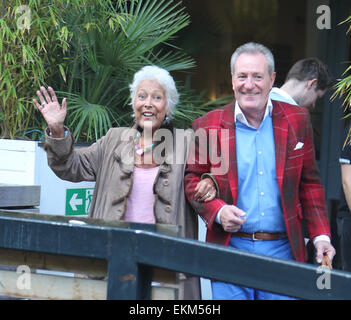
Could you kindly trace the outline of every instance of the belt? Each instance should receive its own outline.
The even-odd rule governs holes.
[[[249,238],[253,240],[277,240],[288,237],[286,236],[288,235],[284,232],[280,233],[272,233],[260,232],[250,233],[236,232],[231,234],[232,236],[243,237]]]

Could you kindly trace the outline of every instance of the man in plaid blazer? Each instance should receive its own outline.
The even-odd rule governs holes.
[[[319,179],[316,165],[311,124],[307,109],[268,99],[275,79],[273,54],[265,47],[255,43],[249,43],[237,48],[231,59],[232,83],[236,101],[210,112],[193,122],[193,127],[198,137],[195,141],[195,145],[189,156],[185,179],[185,190],[188,200],[207,225],[206,241],[224,245],[251,252],[258,253],[285,259],[294,259],[303,263],[307,258],[301,221],[305,218],[310,237],[315,246],[317,262],[321,262],[324,254],[333,259],[335,251],[330,242],[330,230],[323,188]],[[217,282],[212,282],[213,299],[287,299],[289,298],[255,290]],[[197,195],[196,183],[209,171],[218,185],[218,194],[214,200],[206,202],[195,202]],[[221,155],[222,162],[214,161]],[[201,143],[201,139],[205,139],[208,143]]]

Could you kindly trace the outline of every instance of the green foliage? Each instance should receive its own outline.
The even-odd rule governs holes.
[[[184,71],[194,67],[194,61],[171,43],[176,33],[191,22],[180,1],[162,0],[28,0],[27,4],[31,10],[31,22],[29,30],[19,30],[16,26],[16,8],[21,4],[21,0],[10,0],[0,5],[7,12],[0,20],[1,33],[0,44],[0,136],[12,138],[21,136],[30,129],[44,128],[45,124],[32,104],[31,99],[40,85],[50,85],[58,92],[60,98],[67,97],[68,113],[65,124],[70,127],[77,141],[93,141],[105,134],[111,126],[130,126],[132,110],[129,97],[129,85],[135,72],[147,64],[156,64],[170,71]],[[175,112],[174,120],[177,126],[189,127],[194,119],[209,110],[202,97],[181,84],[178,84],[181,100]]]
[[[343,74],[343,78],[339,80],[335,86],[335,91],[332,96],[333,97],[331,98],[344,97],[343,104],[344,108],[345,106],[345,111],[351,108],[351,65],[346,68],[346,69]],[[346,116],[348,117],[351,115],[349,114]]]
[[[22,135],[27,129],[35,126],[36,122],[34,106],[32,104],[31,100],[33,92],[33,88],[45,83],[47,75],[57,72],[57,68],[62,61],[61,57],[67,48],[68,44],[66,35],[59,32],[55,26],[54,19],[57,19],[57,13],[52,10],[50,15],[47,14],[49,1],[29,0],[26,5],[32,8],[30,18],[30,29],[23,28],[19,28],[17,24],[23,15],[19,8],[23,3],[19,0],[1,1],[0,8],[1,15],[0,18],[0,137],[15,138]],[[54,56],[56,60],[54,64],[50,62],[54,59],[50,58]],[[50,56],[46,55],[50,51]]]
[[[351,65],[347,67],[342,76],[342,79],[338,80],[337,84],[335,86],[335,90],[332,96],[332,100],[338,97],[341,98],[343,97],[343,104],[345,111],[346,112],[351,109]],[[351,16],[341,23],[348,23],[350,24],[347,32],[348,34],[351,30]],[[344,119],[351,117],[351,113],[350,111],[345,115]],[[350,131],[345,142],[345,144],[349,140],[351,133]]]

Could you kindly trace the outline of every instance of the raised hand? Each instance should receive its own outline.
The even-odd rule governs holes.
[[[51,87],[48,87],[48,91],[43,86],[36,92],[40,101],[40,105],[36,99],[33,99],[33,102],[38,110],[40,111],[44,118],[49,128],[52,137],[56,138],[60,138],[64,137],[64,122],[67,112],[67,105],[66,98],[63,99],[61,106],[59,103],[56,95],[54,91]]]

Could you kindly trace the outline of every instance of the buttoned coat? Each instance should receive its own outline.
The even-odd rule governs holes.
[[[272,116],[275,148],[276,176],[280,192],[283,212],[287,233],[294,258],[302,262],[307,260],[307,254],[304,242],[302,219],[305,219],[310,238],[323,234],[330,236],[330,230],[324,192],[318,173],[315,158],[312,129],[307,109],[272,100],[273,104]],[[199,159],[204,159],[204,151],[199,148],[200,144],[196,141],[195,148],[190,150],[189,163],[186,169],[185,184],[186,195],[196,212],[200,215],[207,225],[207,233],[206,238],[208,242],[225,245],[229,244],[231,234],[224,231],[221,225],[215,222],[218,211],[224,204],[236,205],[238,194],[238,180],[234,115],[235,101],[225,106],[210,112],[193,122],[195,132],[201,128],[203,133],[198,135],[209,139],[212,131],[212,140],[211,144],[216,143],[219,148],[213,150],[216,154],[207,154],[207,162]],[[194,201],[194,189],[202,174],[210,171],[217,181],[219,190],[219,197],[207,203],[201,203]],[[224,160],[224,165],[220,169],[218,163],[212,164],[210,159],[216,159],[220,154]],[[213,132],[217,133],[213,141]]]
[[[48,163],[51,168],[59,178],[73,182],[86,181],[95,181],[95,186],[89,213],[89,217],[107,220],[122,220],[126,212],[128,200],[133,184],[138,182],[133,180],[135,145],[134,141],[137,131],[133,128],[111,128],[105,136],[90,146],[82,148],[74,148],[74,140],[71,133],[60,139],[54,139],[46,135],[45,149],[47,153]],[[184,172],[188,151],[188,144],[182,142],[176,146],[173,139],[174,146],[160,164],[158,173],[153,185],[154,201],[154,214],[156,223],[177,225],[181,225],[181,236],[196,239],[198,235],[197,226],[197,216],[186,200],[184,192]],[[189,299],[198,298],[199,288],[197,284],[194,292],[198,295],[184,295]],[[177,164],[173,158],[177,152]],[[169,142],[166,148],[170,147]]]

